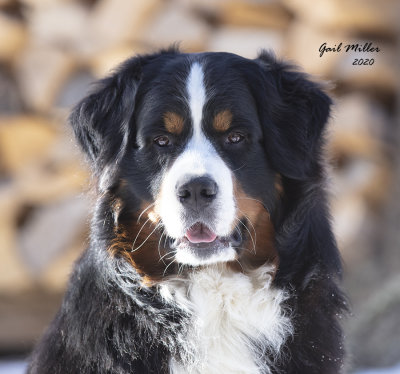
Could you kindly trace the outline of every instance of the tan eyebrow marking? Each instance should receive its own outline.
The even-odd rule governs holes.
[[[213,123],[213,127],[218,131],[222,132],[228,130],[231,124],[232,120],[232,113],[228,110],[224,110],[220,112],[214,117]]]
[[[180,134],[183,130],[184,125],[184,121],[183,117],[176,113],[172,112],[166,112],[163,117],[165,126],[168,132],[175,134]]]

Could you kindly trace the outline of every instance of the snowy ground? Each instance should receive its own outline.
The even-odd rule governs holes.
[[[0,374],[24,374],[24,370],[26,369],[26,364],[22,361],[0,361]],[[400,374],[400,364],[396,366],[391,368],[359,371],[353,374]]]
[[[22,374],[24,373],[26,368],[26,364],[22,361],[0,361],[0,374]]]
[[[400,374],[400,364],[394,367],[390,368],[380,369],[376,369],[370,370],[372,369],[357,372],[357,373],[354,374]],[[1,374],[1,370],[0,372]]]

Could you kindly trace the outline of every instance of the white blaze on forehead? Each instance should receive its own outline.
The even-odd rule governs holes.
[[[206,99],[206,92],[204,84],[204,77],[203,70],[200,64],[196,62],[192,66],[188,78],[187,84],[187,88],[189,99],[189,107],[190,107],[193,124],[193,133],[194,137],[200,136],[201,128],[202,115],[203,109]]]
[[[191,66],[186,85],[187,96],[192,122],[192,135],[183,151],[177,158],[164,177],[159,201],[157,202],[159,213],[169,236],[176,238],[183,237],[188,229],[187,224],[184,220],[185,214],[185,207],[181,204],[176,195],[176,187],[182,179],[187,181],[193,178],[207,175],[215,181],[218,187],[217,196],[213,203],[213,217],[210,222],[206,222],[218,236],[225,236],[230,234],[233,229],[236,211],[233,193],[233,185],[231,172],[212,144],[207,138],[202,130],[203,110],[207,100],[207,94],[204,82],[204,73],[201,64],[196,62]]]

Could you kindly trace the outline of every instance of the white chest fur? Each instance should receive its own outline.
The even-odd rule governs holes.
[[[171,374],[214,374],[229,373],[254,374],[269,373],[268,367],[261,363],[261,356],[267,351],[278,355],[281,347],[287,337],[292,331],[290,319],[281,303],[287,298],[285,292],[271,287],[271,276],[272,268],[265,266],[260,268],[248,275],[231,271],[221,265],[216,265],[191,274],[188,281],[170,281],[159,288],[160,292],[168,301],[177,303],[177,307],[189,310],[193,316],[193,323],[184,343],[188,348],[188,353],[183,362],[171,361]],[[250,342],[257,342],[257,351]]]

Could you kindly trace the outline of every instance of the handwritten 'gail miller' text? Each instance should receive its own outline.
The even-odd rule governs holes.
[[[369,53],[378,52],[381,50],[377,47],[373,46],[372,42],[368,42],[363,44],[348,44],[343,46],[343,44],[341,41],[337,46],[336,44],[332,47],[328,46],[326,42],[319,47],[320,57],[321,57],[325,54],[323,53],[334,52],[339,53],[343,51],[347,52],[351,52]]]

